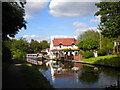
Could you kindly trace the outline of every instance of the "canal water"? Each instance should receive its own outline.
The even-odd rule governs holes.
[[[46,63],[41,66],[40,66],[39,70],[50,82],[53,86],[55,88],[104,88],[112,86],[120,86],[120,70],[115,69],[111,68],[100,67],[96,67],[91,65],[89,65],[78,63],[66,62],[54,61],[50,60],[52,61]]]

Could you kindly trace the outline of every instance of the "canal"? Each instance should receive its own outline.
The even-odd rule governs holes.
[[[50,60],[50,61],[40,66],[39,65],[39,70],[49,81],[54,88],[104,88],[108,87],[115,86],[119,87],[120,85],[120,70],[112,68],[102,67],[97,67],[92,65],[88,65],[79,63],[66,62],[60,61],[54,61]]]

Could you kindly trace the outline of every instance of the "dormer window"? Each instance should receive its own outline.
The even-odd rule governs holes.
[[[75,42],[72,42],[72,46],[73,48],[75,44],[73,43]]]
[[[59,47],[62,48],[62,43],[61,44],[60,42]]]

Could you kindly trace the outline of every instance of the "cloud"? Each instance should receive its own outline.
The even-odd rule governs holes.
[[[49,13],[54,16],[59,17],[68,17],[83,16],[87,16],[94,13],[97,9],[95,6],[95,2],[69,2],[72,0],[51,0],[50,4],[49,5],[50,10]]]
[[[96,18],[89,21],[92,23],[99,23],[100,21],[100,16],[95,16]]]
[[[86,27],[88,26],[84,23],[78,22],[73,22],[73,25],[76,27]]]
[[[25,14],[26,12],[25,19],[28,19],[33,17],[31,16],[37,13],[44,8],[45,8],[48,2],[45,1],[47,0],[41,1],[43,0],[36,0],[38,1],[32,0],[27,0],[27,2],[25,6]]]
[[[50,42],[51,36],[45,37],[44,37],[37,35],[24,35],[23,38],[24,38],[29,42],[32,40],[30,39],[37,40],[39,42],[43,40],[48,40],[46,41]]]
[[[27,40],[29,41],[27,42],[30,42],[32,38],[33,39],[39,41],[41,40],[41,37],[37,35],[25,35],[22,37],[26,39]]]
[[[86,31],[91,30],[98,31],[97,27],[92,27],[88,28],[80,29],[75,30],[75,35],[79,36],[81,34]]]

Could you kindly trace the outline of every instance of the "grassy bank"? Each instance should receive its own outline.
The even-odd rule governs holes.
[[[26,59],[16,59],[14,60],[18,60],[16,61],[22,64],[20,67],[21,72],[22,72],[25,79],[26,87],[29,88],[50,88],[55,89],[53,87],[47,79],[43,76],[41,72],[38,71],[39,67],[40,66],[31,65],[33,64],[29,64],[24,60]]]
[[[120,56],[116,55],[109,55],[105,56],[101,56],[87,59],[83,59],[84,62],[94,63],[98,63],[107,65],[116,66],[120,66]]]

